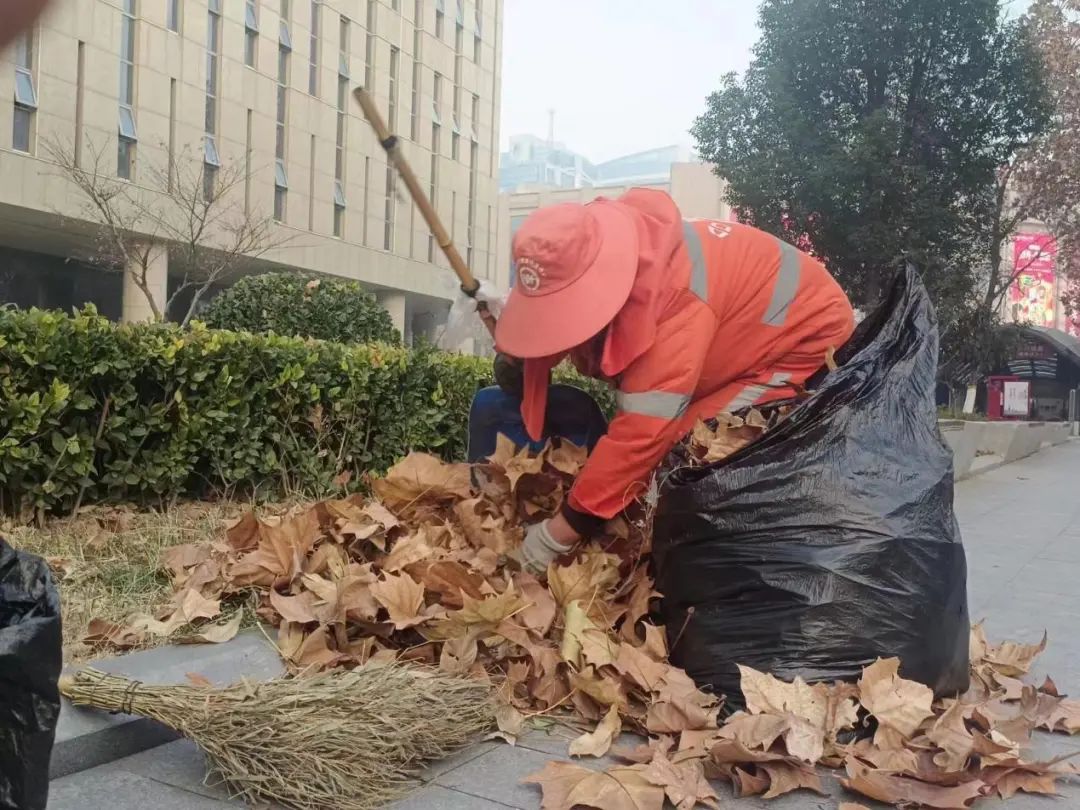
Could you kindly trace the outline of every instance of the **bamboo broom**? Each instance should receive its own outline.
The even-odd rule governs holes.
[[[75,704],[142,716],[161,722],[193,740],[207,755],[211,775],[218,775],[239,798],[272,802],[299,810],[369,810],[397,800],[414,788],[425,763],[448,756],[492,728],[494,712],[490,687],[482,682],[438,674],[411,665],[371,664],[352,671],[333,671],[310,678],[273,680],[256,684],[243,682],[222,689],[183,685],[155,686],[89,669],[61,678],[60,691]]]

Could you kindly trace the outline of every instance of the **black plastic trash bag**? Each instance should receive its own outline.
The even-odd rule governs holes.
[[[58,682],[62,666],[62,640],[59,596],[47,565],[40,557],[16,551],[0,537],[0,810],[44,810],[47,802],[50,759],[60,706]]]
[[[952,454],[939,434],[934,400],[939,338],[933,308],[918,275],[911,268],[898,276],[883,306],[862,324],[837,357],[842,367],[827,376],[815,393],[761,439],[715,465],[681,468],[678,448],[666,462],[654,526],[654,561],[673,660],[699,682],[740,703],[738,663],[790,680],[799,675],[809,681],[854,680],[879,657],[900,657],[902,675],[930,686],[939,696],[967,689],[969,636],[965,556],[954,514]]]

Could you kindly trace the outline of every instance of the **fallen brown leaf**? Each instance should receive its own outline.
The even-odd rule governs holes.
[[[662,787],[669,801],[679,810],[693,810],[698,804],[712,808],[719,808],[718,798],[705,778],[702,763],[696,760],[675,764],[664,755],[658,753],[646,767],[643,775],[651,782]]]
[[[865,669],[858,683],[860,704],[879,721],[879,729],[874,741],[881,748],[896,747],[896,739],[881,731],[893,729],[902,739],[909,739],[915,735],[925,719],[934,716],[932,705],[934,696],[932,690],[924,685],[901,678],[898,673],[900,663],[897,658],[879,660]]]
[[[990,791],[990,786],[978,779],[955,786],[947,787],[931,784],[906,777],[875,770],[855,760],[848,760],[846,767],[848,777],[840,780],[846,789],[879,801],[900,806],[923,806],[940,810],[966,810],[978,799]]]
[[[613,705],[597,726],[593,732],[586,733],[571,741],[568,752],[571,757],[589,756],[594,757],[602,757],[606,755],[617,737],[621,733],[622,727],[618,705]]]
[[[542,771],[525,778],[522,782],[539,785],[543,793],[542,810],[568,810],[579,805],[604,810],[662,810],[665,794],[663,787],[653,784],[645,775],[645,765],[612,768],[605,772],[597,772],[565,762],[549,762]]]

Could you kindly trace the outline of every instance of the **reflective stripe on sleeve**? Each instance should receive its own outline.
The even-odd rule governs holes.
[[[616,395],[616,404],[619,411],[626,413],[672,420],[679,418],[685,413],[691,400],[690,396],[670,392],[654,391],[631,393],[619,391]]]
[[[690,291],[703,301],[708,302],[708,281],[707,270],[704,258],[701,240],[691,222],[683,221],[683,228],[684,238],[691,263]]]
[[[772,389],[782,386],[790,380],[792,375],[788,373],[774,373],[768,384],[754,384],[746,386],[728,405],[725,410],[731,413],[753,405]]]
[[[801,255],[797,248],[782,240],[777,239],[781,253],[780,267],[774,286],[772,297],[763,319],[764,324],[772,326],[781,326],[785,321],[789,310],[797,293],[799,285],[801,268]]]

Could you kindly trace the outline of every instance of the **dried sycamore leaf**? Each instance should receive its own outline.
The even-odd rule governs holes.
[[[540,785],[543,792],[542,810],[570,810],[575,807],[582,806],[604,810],[662,810],[665,794],[663,787],[651,783],[645,774],[645,766],[616,767],[604,772],[597,772],[565,762],[549,762],[541,772],[526,777],[522,782]]]
[[[649,656],[642,648],[634,647],[622,641],[619,645],[614,666],[619,673],[647,692],[651,693],[660,691],[665,684],[665,680],[672,668],[670,664],[658,661]]]
[[[738,798],[761,795],[769,789],[771,781],[768,775],[763,771],[759,771],[755,765],[724,765],[720,767],[724,776],[730,780],[732,784],[734,796]]]
[[[432,563],[419,563],[409,567],[409,574],[423,584],[426,590],[438,595],[440,603],[448,609],[460,609],[463,605],[463,597],[468,596],[475,599],[483,598],[483,588],[486,584],[483,576],[468,570],[462,563],[455,561],[440,561]]]
[[[1074,735],[1080,732],[1080,702],[1069,699],[1056,699],[1059,701],[1039,726],[1050,731],[1059,731]]]
[[[568,566],[560,566],[553,563],[548,569],[548,586],[558,605],[564,608],[572,601],[578,601],[588,605],[605,594],[619,582],[619,560],[617,556],[598,551],[588,550]]]
[[[563,636],[560,652],[564,660],[578,668],[587,663],[597,667],[609,666],[614,663],[618,650],[615,644],[606,632],[596,626],[586,613],[580,602],[575,600],[566,605]]]
[[[785,718],[787,727],[783,735],[788,752],[797,759],[816,764],[824,755],[826,738],[834,738],[837,732],[853,725],[856,718],[854,702],[847,698],[833,699],[825,685],[810,686],[797,677],[791,684],[747,667],[740,666],[741,686],[749,713],[754,714],[768,714]]]
[[[586,733],[571,741],[569,748],[569,756],[574,757],[588,756],[595,757],[602,757],[606,755],[611,747],[614,740],[621,733],[622,727],[618,705],[612,705],[605,716],[598,724],[593,732]]]
[[[129,649],[138,645],[144,640],[144,635],[129,626],[109,622],[99,618],[94,618],[88,624],[87,631],[83,638],[83,642],[89,645],[108,644],[119,649]]]
[[[871,810],[865,806],[865,805],[847,802],[839,804],[838,810]]]
[[[527,446],[503,465],[503,471],[510,483],[511,492],[515,491],[522,477],[528,475],[536,475],[542,472],[544,463],[543,453],[534,457]]]
[[[221,611],[220,600],[207,598],[194,589],[190,589],[176,598],[178,606],[177,614],[189,623],[201,618],[212,619],[219,615]]]
[[[719,739],[709,750],[710,759],[715,763],[722,765],[760,763],[782,761],[794,761],[790,756],[774,751],[750,750],[736,740],[730,739]]]
[[[972,667],[976,669],[988,668],[1001,675],[1013,677],[1019,677],[1028,673],[1035,659],[1045,650],[1048,640],[1046,632],[1038,644],[1023,644],[1012,641],[1006,641],[999,645],[992,645],[987,640],[981,623],[972,627],[969,645],[969,654]]]
[[[469,465],[459,464],[448,464],[431,455],[414,452],[389,470],[384,478],[372,481],[372,488],[384,504],[394,510],[404,510],[421,501],[446,503],[471,497],[471,478]]]
[[[518,615],[518,619],[524,627],[536,633],[541,637],[546,636],[552,625],[557,614],[558,608],[549,590],[530,575],[525,573],[516,573],[513,580],[528,605]]]
[[[599,673],[592,667],[585,667],[579,672],[571,670],[568,677],[572,688],[590,697],[602,706],[625,706],[627,702],[627,697],[621,683],[608,675]]]
[[[424,587],[406,574],[399,575],[385,574],[383,578],[370,586],[371,594],[387,611],[396,630],[403,630],[427,622],[429,618],[420,614],[424,603]]]
[[[546,456],[547,462],[556,469],[565,474],[576,477],[587,460],[588,456],[587,448],[577,446],[567,440],[562,439],[559,446],[551,449]]]
[[[725,739],[735,740],[748,749],[758,749],[766,751],[772,748],[774,742],[788,732],[789,722],[787,717],[772,714],[752,715],[740,712],[733,715],[725,721],[718,734]]]
[[[652,783],[663,787],[668,800],[679,810],[692,810],[699,804],[712,808],[719,808],[718,797],[705,778],[703,766],[699,760],[693,760],[676,764],[659,752],[645,768],[645,777]]]
[[[517,454],[517,448],[514,442],[504,434],[498,433],[496,439],[496,450],[494,454],[488,458],[489,462],[496,467],[503,468]]]
[[[718,709],[703,707],[684,699],[679,700],[655,702],[648,707],[646,718],[646,728],[653,734],[676,734],[691,730],[714,729],[717,725]]]
[[[380,566],[383,570],[396,573],[414,564],[425,561],[434,556],[435,552],[428,544],[426,533],[417,533],[399,539],[394,543],[391,551],[381,562]]]
[[[1032,794],[1057,795],[1056,780],[1065,774],[1051,772],[1039,773],[1016,768],[987,768],[981,772],[980,777],[984,780],[1005,800],[1012,798],[1017,792],[1024,792]]]
[[[810,790],[826,796],[820,778],[813,768],[804,764],[784,761],[774,761],[761,763],[757,766],[768,775],[770,782],[769,790],[762,797],[767,800],[798,790]]]
[[[193,686],[201,688],[213,688],[214,686],[213,682],[201,674],[188,672],[185,675],[186,680]]]
[[[655,591],[653,579],[645,573],[645,567],[637,569],[642,572],[634,586],[627,604],[627,614],[620,628],[620,638],[635,645],[640,642],[637,630],[639,622],[649,614],[651,600],[660,597],[659,593]]]
[[[914,751],[903,747],[895,748],[880,749],[868,739],[860,739],[852,747],[852,753],[860,759],[872,765],[879,771],[894,773],[917,772],[920,766],[918,757]]]
[[[315,594],[305,591],[295,596],[285,596],[272,589],[269,592],[269,602],[277,613],[286,621],[304,624],[318,621],[314,612]]]
[[[517,739],[523,734],[526,717],[517,709],[511,705],[504,703],[496,707],[495,717],[498,731],[494,736],[501,738],[512,745],[516,745]]]
[[[240,629],[243,617],[243,611],[237,611],[226,621],[203,626],[196,633],[175,639],[176,643],[185,644],[209,643],[216,644],[225,643],[235,638]]]
[[[974,748],[974,738],[966,727],[964,705],[955,701],[934,723],[926,733],[929,740],[943,750],[934,756],[934,763],[946,773],[964,770]]]
[[[922,684],[899,677],[899,658],[881,659],[865,669],[858,683],[860,704],[878,720],[880,739],[875,734],[875,743],[881,748],[894,747],[895,740],[882,732],[881,728],[895,730],[903,739],[909,739],[915,735],[924,720],[933,716],[932,704],[934,698],[932,690]]]
[[[983,780],[977,779],[954,786],[940,786],[901,776],[877,771],[855,760],[848,760],[846,764],[847,778],[840,780],[843,787],[851,791],[882,802],[899,806],[921,806],[943,810],[965,810],[991,789]]]
[[[362,509],[362,513],[380,525],[388,531],[401,525],[399,519],[388,509],[383,504],[373,501],[366,504]]]

